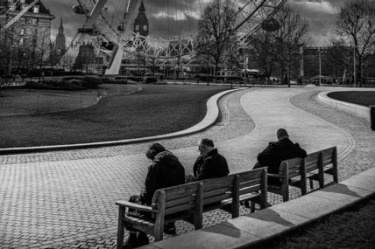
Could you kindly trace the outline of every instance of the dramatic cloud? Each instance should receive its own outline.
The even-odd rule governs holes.
[[[147,15],[150,25],[150,36],[155,37],[181,37],[193,35],[196,33],[198,21],[204,8],[211,0],[144,0]],[[288,0],[288,4],[302,15],[310,24],[311,29],[312,45],[320,46],[329,39],[334,24],[335,16],[340,8],[349,0],[331,0],[327,1],[317,0]],[[76,33],[78,28],[82,26],[86,19],[84,15],[78,15],[72,10],[72,6],[77,4],[77,0],[42,0],[46,7],[50,9],[52,13],[56,17],[52,24],[52,34],[54,39],[60,22],[60,18],[63,18],[65,33],[68,41],[72,39]],[[115,30],[123,16],[126,1],[122,0],[108,0],[105,10],[103,14]],[[234,4],[241,5],[249,0],[232,0]],[[84,2],[90,0],[79,0]]]
[[[311,41],[311,45],[316,45],[320,46],[327,42],[331,38],[331,34],[334,27],[335,21],[335,17],[338,13],[339,9],[337,5],[337,1],[307,1],[295,0],[290,2],[290,6],[296,11],[301,14],[301,16],[309,22],[311,33],[310,32]]]

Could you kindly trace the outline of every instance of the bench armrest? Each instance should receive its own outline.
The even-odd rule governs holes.
[[[126,201],[121,201],[123,200],[115,202],[117,203],[115,204],[118,205],[121,207],[136,209],[136,210],[148,212],[153,213],[158,213],[158,210],[154,210],[152,207],[144,205],[138,204],[132,202]]]

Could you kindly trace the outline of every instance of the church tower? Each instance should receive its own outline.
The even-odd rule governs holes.
[[[56,37],[56,49],[57,55],[61,56],[62,55],[65,53],[66,49],[66,41],[64,33],[64,29],[62,19],[61,17],[60,26],[58,30],[58,33]]]
[[[143,0],[142,0],[141,4],[139,8],[139,12],[135,20],[134,25],[134,32],[137,33],[138,33],[143,36],[148,36],[149,32],[149,23],[145,13],[145,9],[144,5]]]

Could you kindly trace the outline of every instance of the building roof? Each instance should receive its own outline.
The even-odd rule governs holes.
[[[39,6],[39,13],[44,14],[46,14],[51,15],[50,10],[46,8],[44,4],[43,5],[42,0],[39,1],[39,2],[35,4],[35,6]],[[31,4],[34,0],[25,0],[26,5],[27,4]],[[21,11],[21,5],[19,5],[16,10],[19,11]],[[27,11],[29,12],[33,12],[33,9],[32,8]]]

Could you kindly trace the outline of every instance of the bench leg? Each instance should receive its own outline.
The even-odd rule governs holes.
[[[281,188],[282,192],[283,200],[283,202],[285,202],[289,201],[289,187],[287,182],[284,182]]]
[[[314,186],[313,182],[314,180],[310,178],[309,177],[310,185],[310,190],[313,190]]]
[[[325,184],[324,183],[324,172],[323,171],[319,172],[318,178],[319,176],[318,182],[319,180],[319,186],[320,188],[324,188]]]
[[[156,215],[156,218],[154,226],[154,234],[155,242],[163,240],[164,222],[164,212],[161,212],[161,215],[160,213]]]
[[[125,226],[124,221],[125,211],[125,207],[119,207],[118,227],[117,236],[117,249],[121,249],[123,248],[124,238],[124,234]]]
[[[306,195],[307,193],[306,181],[302,181],[300,182],[301,190],[302,195]]]
[[[255,212],[255,202],[252,201],[251,204],[251,211],[252,213]]]

